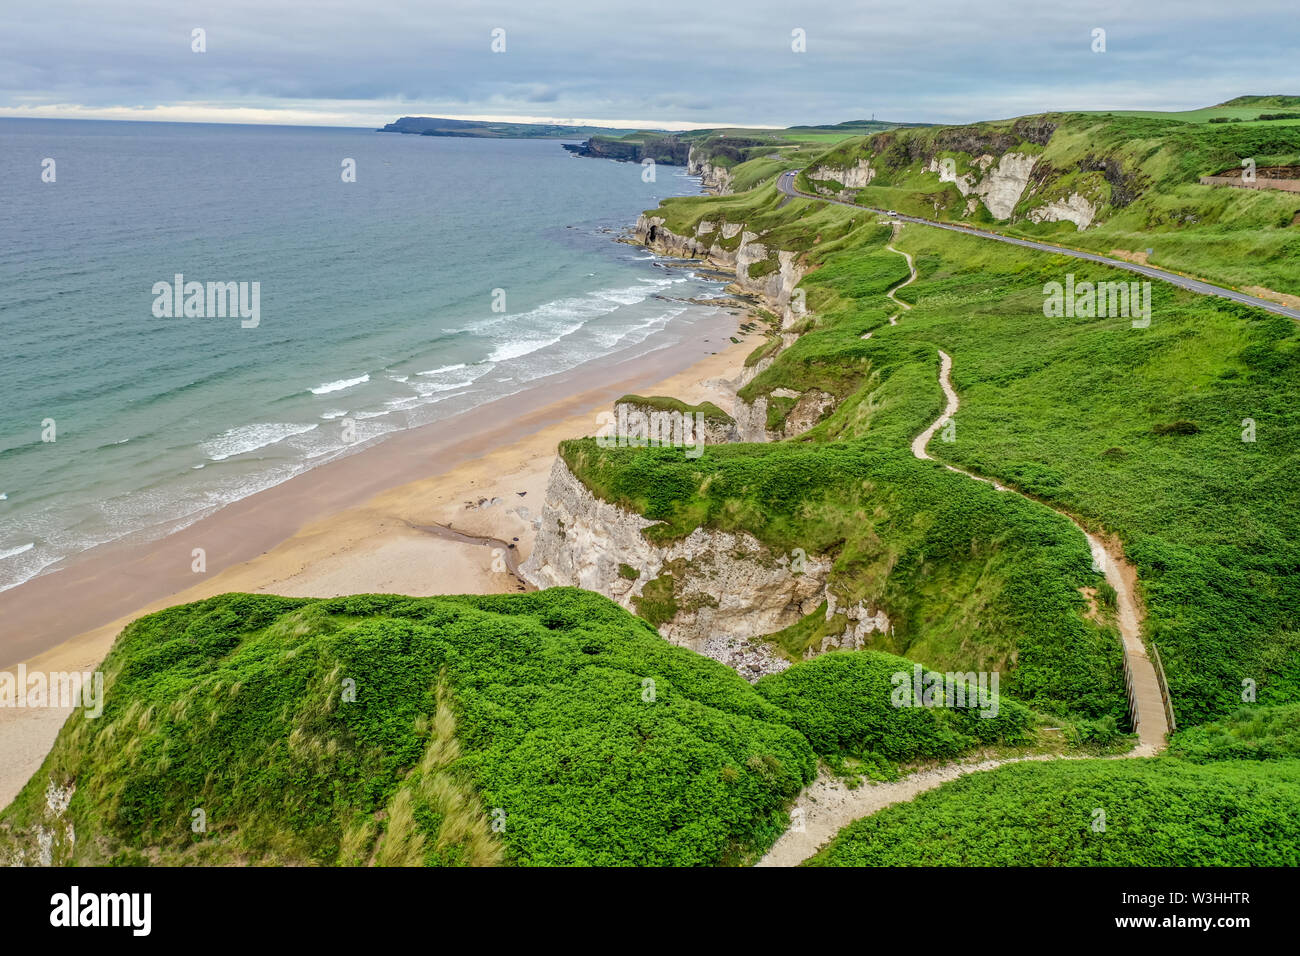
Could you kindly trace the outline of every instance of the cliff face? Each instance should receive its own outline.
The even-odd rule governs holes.
[[[1113,210],[1134,202],[1149,180],[1114,144],[1081,153],[1077,136],[1057,137],[1062,119],[1076,127],[1092,121],[1062,114],[1023,118],[1012,123],[919,129],[896,129],[834,147],[804,172],[804,180],[817,194],[832,198],[854,198],[852,190],[884,186],[906,190],[945,218],[990,217],[998,221],[1070,222],[1083,231]],[[935,176],[939,183],[955,185],[960,201],[949,188],[934,190]]]
[[[669,441],[670,436],[672,445],[699,446],[731,443],[737,440],[736,423],[730,418],[711,418],[697,413],[685,422],[681,412],[670,411],[637,402],[621,401],[614,404],[613,414],[615,431],[647,442]]]
[[[875,177],[876,172],[868,158],[863,157],[855,164],[847,166],[838,166],[831,164],[821,164],[809,168],[807,175],[810,180],[819,181],[829,181],[844,188],[862,188],[868,185]]]
[[[621,161],[640,162],[648,157],[658,163],[668,165],[684,165],[688,163],[690,148],[688,144],[671,135],[649,136],[634,140],[595,136],[580,144],[563,144],[565,149],[580,156],[611,159]]]
[[[1069,221],[1074,223],[1079,230],[1084,230],[1091,224],[1097,213],[1096,205],[1080,194],[1076,192],[1070,194],[1068,198],[1052,201],[1030,211],[1028,217],[1032,222],[1059,221]]]
[[[655,623],[665,638],[728,664],[750,679],[787,667],[790,661],[760,639],[789,627],[826,604],[826,636],[804,652],[809,655],[838,647],[861,648],[870,633],[890,628],[883,611],[860,604],[843,608],[827,585],[834,558],[828,555],[777,554],[749,533],[697,528],[682,540],[657,545],[642,534],[651,521],[595,496],[571,471],[562,458],[557,458],[548,484],[540,527],[530,556],[519,573],[535,587],[576,586],[601,593]],[[757,297],[782,320],[781,346],[743,373],[736,386],[745,385],[798,337],[791,329],[805,316],[795,288],[807,271],[793,251],[770,249],[740,223],[703,221],[686,236],[671,232],[662,217],[643,214],[636,224],[635,237],[659,254],[703,260],[720,269],[735,270],[737,290]],[[730,420],[716,419],[706,424],[701,444],[774,441],[800,434],[818,423],[835,405],[835,397],[815,389],[799,392],[777,388],[750,404],[737,399]],[[656,414],[654,407],[630,402],[615,405],[615,417]],[[790,405],[778,428],[768,428],[769,401],[781,401]],[[750,267],[761,262],[767,270],[751,276]]]
[[[790,309],[794,290],[807,271],[797,261],[797,253],[786,250],[772,250],[760,242],[757,234],[745,230],[743,224],[702,221],[691,235],[678,235],[665,228],[665,218],[643,214],[638,219],[634,232],[635,238],[652,250],[666,256],[701,259],[719,269],[736,271],[735,285],[741,292],[760,298],[776,312],[786,317],[785,325],[793,324],[795,313]],[[768,271],[753,272],[753,266],[769,264]],[[739,244],[731,243],[738,235]]]
[[[808,650],[814,654],[837,647],[860,648],[870,633],[890,627],[884,613],[860,605],[842,610],[826,585],[833,559],[824,555],[777,554],[750,534],[698,528],[682,540],[660,545],[648,541],[642,531],[655,523],[596,497],[570,470],[562,458],[557,458],[548,483],[541,526],[528,560],[519,573],[536,587],[575,586],[595,591],[656,622],[663,637],[730,665],[751,679],[786,667],[789,663],[756,638],[784,630],[827,603],[826,620],[840,619],[843,629]]]
[[[741,224],[703,220],[687,235],[678,235],[665,227],[665,218],[642,214],[635,228],[636,239],[662,255],[703,260],[717,268],[735,271],[735,287],[743,293],[759,298],[769,309],[781,317],[781,345],[753,366],[746,367],[736,385],[741,388],[766,369],[779,354],[799,337],[792,329],[805,315],[801,300],[794,291],[807,271],[794,251],[771,249]],[[735,441],[754,443],[794,437],[810,429],[834,409],[835,397],[816,390],[801,393],[772,393],[775,398],[793,398],[795,402],[778,429],[768,429],[769,397],[760,395],[751,404],[738,399],[732,412],[735,423]]]
[[[687,171],[689,175],[700,175],[703,187],[713,195],[728,195],[733,192],[732,183],[732,173],[727,167],[715,164],[704,158],[700,150],[691,146],[688,156]]]
[[[970,170],[958,176],[954,169],[937,159],[931,159],[927,169],[939,175],[940,182],[953,182],[963,196],[980,198],[994,219],[1008,220],[1024,193],[1037,158],[1033,155],[1009,152],[996,159],[991,154],[984,154],[975,159]]]

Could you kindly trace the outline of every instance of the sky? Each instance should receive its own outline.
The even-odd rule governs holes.
[[[1294,1],[1257,0],[1246,6],[1215,0],[1160,0],[1007,2],[1003,0],[834,0],[693,0],[508,0],[230,0],[192,4],[179,0],[9,0],[0,7],[0,116],[269,123],[375,127],[407,115],[675,129],[716,126],[787,126],[875,118],[895,121],[957,123],[1053,110],[1191,109],[1250,93],[1300,94],[1300,21]],[[493,52],[493,30],[504,31],[504,51]],[[194,30],[203,30],[206,51],[194,51]],[[1104,51],[1097,50],[1096,30],[1104,31]]]

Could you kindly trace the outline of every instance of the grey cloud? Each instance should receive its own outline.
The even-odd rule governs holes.
[[[345,7],[236,0],[214,7],[181,8],[153,0],[106,4],[53,0],[42,4],[9,4],[0,15],[0,107],[60,102],[95,107],[201,102],[310,108],[343,101],[410,104],[421,112],[478,113],[778,125],[864,117],[956,122],[1056,108],[1188,108],[1251,92],[1300,92],[1293,3],[1262,0],[1245,17],[1219,2],[1088,2],[1063,5],[945,0],[909,4],[716,0],[708,5],[670,0],[649,5],[590,0],[560,2],[408,3],[374,0]],[[190,53],[190,29],[207,29],[208,54]],[[490,53],[490,31],[498,25],[507,31],[507,53]],[[1107,53],[1094,54],[1090,46],[1093,27],[1107,30]],[[790,30],[807,30],[807,53],[790,51]]]

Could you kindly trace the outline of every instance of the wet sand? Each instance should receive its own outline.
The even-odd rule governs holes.
[[[173,535],[150,542],[121,542],[91,550],[67,565],[0,594],[0,666],[12,670],[21,660],[30,671],[84,671],[96,668],[123,627],[134,618],[173,605],[233,591],[319,597],[380,592],[414,595],[515,592],[524,588],[509,566],[527,557],[558,442],[597,432],[596,415],[625,393],[670,394],[694,403],[707,399],[729,410],[735,396],[724,383],[741,372],[744,358],[760,340],[735,331],[740,317],[724,313],[702,320],[683,343],[615,364],[589,366],[542,381],[537,387],[462,415],[404,432],[235,503]],[[7,804],[42,762],[67,714],[67,709],[0,709],[0,808]],[[515,545],[515,561],[494,561],[493,546],[438,532],[434,526]],[[192,571],[194,548],[206,551],[206,573]]]

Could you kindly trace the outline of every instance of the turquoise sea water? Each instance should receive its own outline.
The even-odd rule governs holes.
[[[662,197],[699,191],[678,167],[659,167],[657,182],[643,183],[640,166],[570,157],[556,141],[495,141],[380,134],[368,130],[0,119],[0,590],[92,545],[139,533],[159,534],[186,525],[223,505],[391,434],[517,392],[539,377],[589,362],[667,347],[711,310],[681,300],[719,294],[720,287],[611,238]],[[190,281],[259,283],[259,324],[245,329],[239,316],[156,317],[154,284],[173,283],[176,273]],[[342,181],[343,160],[355,160],[356,182]],[[41,181],[46,158],[54,160],[55,182]]]

